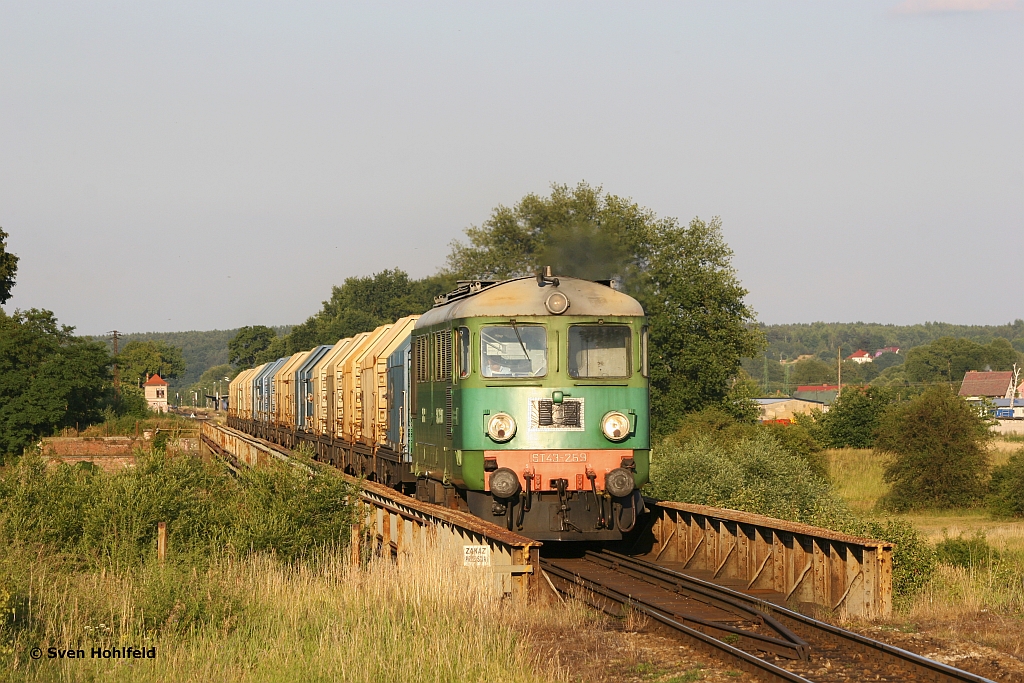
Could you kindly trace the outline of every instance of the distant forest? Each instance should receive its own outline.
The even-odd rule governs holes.
[[[859,322],[853,323],[823,323],[762,325],[768,341],[767,356],[769,360],[792,360],[802,355],[813,355],[830,362],[835,359],[840,347],[844,358],[860,348],[873,354],[878,349],[895,346],[903,350],[931,343],[942,337],[965,338],[980,344],[987,344],[998,338],[1008,339],[1015,350],[1024,353],[1024,320],[1018,319],[1011,324],[982,326],[958,325],[939,322],[931,322],[905,326]]]
[[[845,383],[921,387],[934,382],[959,384],[966,370],[1009,370],[1015,362],[1024,365],[1024,320],[1018,319],[1011,324],[990,326],[972,326],[933,322],[906,326],[865,323],[825,323],[760,325],[768,345],[760,356],[741,360],[742,368],[757,384],[762,395],[789,394],[797,385],[834,384],[837,380],[837,357],[845,359],[858,350],[863,350],[874,356],[876,351],[897,347],[900,353],[884,353],[872,363],[859,364],[844,359],[841,372]]]

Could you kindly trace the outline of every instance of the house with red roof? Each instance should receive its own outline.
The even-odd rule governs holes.
[[[147,379],[143,386],[145,397],[150,409],[156,412],[164,413],[168,412],[168,406],[167,391],[168,383],[157,374],[154,374]]]
[[[860,364],[873,362],[873,358],[871,354],[861,348],[846,358],[846,359]]]
[[[958,394],[969,400],[979,400],[983,398],[1004,398],[1008,399],[1014,396],[1015,391],[1013,373],[1012,371],[967,371]]]

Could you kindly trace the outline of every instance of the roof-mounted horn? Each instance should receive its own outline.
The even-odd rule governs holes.
[[[552,267],[549,265],[543,267],[542,271],[537,274],[538,287],[543,287],[548,284],[558,287],[559,285],[559,281],[557,277],[553,277],[552,272]]]

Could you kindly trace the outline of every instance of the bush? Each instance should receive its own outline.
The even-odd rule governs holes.
[[[894,394],[893,390],[879,387],[855,388],[851,387],[846,389],[832,405],[828,412],[821,414],[815,421],[816,430],[815,435],[825,446],[833,448],[869,448],[874,445],[875,435],[883,415],[893,402]]]
[[[945,386],[936,386],[926,391],[905,405],[895,406],[882,417],[875,446],[891,455],[884,474],[885,481],[892,484],[891,492],[881,501],[883,506],[896,511],[927,507],[942,508],[968,506],[977,503],[985,493],[988,470],[988,459],[985,443],[990,437],[987,424],[974,409]]]
[[[1020,449],[1011,456],[1006,464],[993,470],[989,486],[990,492],[987,503],[990,514],[997,518],[1024,517],[1024,449]]]
[[[966,537],[962,534],[954,538],[945,536],[943,540],[937,544],[935,550],[937,560],[942,563],[965,568],[986,568],[999,559],[999,553],[989,545],[983,532],[977,532],[973,537]]]
[[[832,494],[827,480],[815,474],[803,459],[787,450],[767,431],[757,430],[753,436],[735,441],[715,441],[708,437],[698,437],[687,441],[669,437],[657,450],[657,456],[652,463],[650,492],[656,498],[735,509],[789,520],[822,525],[841,524],[850,515],[845,505]]]
[[[804,460],[812,472],[824,479],[829,480],[829,467],[821,445],[804,425],[800,423],[788,424],[768,423],[759,425],[759,429],[767,432],[786,450]]]
[[[136,466],[113,474],[64,465],[48,468],[40,456],[27,456],[0,478],[0,543],[41,545],[45,551],[66,553],[84,562],[130,566],[143,561],[154,552],[157,524],[167,522],[170,553],[205,558],[233,548],[238,552],[268,551],[288,560],[306,554],[318,547],[346,544],[354,512],[349,504],[355,489],[330,471],[314,476],[285,467],[246,471],[234,480],[221,468],[186,455],[144,454],[136,453]]]
[[[813,472],[823,478],[828,480],[828,464],[823,456],[821,446],[808,429],[802,424],[787,425],[774,423],[762,424],[741,421],[718,407],[710,407],[687,415],[680,423],[679,428],[665,440],[666,445],[670,443],[679,446],[697,438],[708,438],[719,444],[734,444],[744,439],[751,439],[762,433],[766,433],[776,440],[782,448],[804,460]]]
[[[791,431],[789,426],[752,429],[752,436],[733,439],[732,428],[705,417],[701,421],[720,427],[709,436],[684,437],[678,434],[663,440],[652,463],[650,493],[656,498],[728,508],[817,525],[851,534],[887,540],[895,545],[893,557],[893,587],[895,600],[906,601],[923,588],[931,578],[935,563],[934,551],[910,524],[902,520],[864,521],[855,517],[843,501],[833,494],[827,480],[817,474],[804,458],[781,445],[775,434]]]

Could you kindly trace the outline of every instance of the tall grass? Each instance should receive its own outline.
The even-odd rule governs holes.
[[[218,558],[205,569],[148,563],[134,571],[61,573],[23,553],[17,561],[28,562],[34,594],[30,611],[35,627],[15,633],[0,652],[0,679],[19,681],[108,680],[157,681],[507,681],[511,683],[559,678],[557,668],[538,660],[524,644],[527,634],[553,615],[501,597],[490,572],[460,567],[436,551],[407,556],[401,569],[387,559],[352,569],[346,562],[347,552],[326,552],[288,564],[266,554],[253,554],[242,559]],[[156,660],[31,660],[26,654],[30,647],[68,647],[119,646],[156,647]],[[587,617],[581,610],[560,607],[566,633],[583,627]]]
[[[937,552],[935,566],[920,591],[897,603],[900,618],[951,624],[949,636],[956,637],[969,627],[979,641],[1024,656],[1024,522],[992,519],[986,510],[976,509],[920,510],[895,517],[914,526]],[[877,501],[889,491],[883,479],[885,456],[870,449],[834,449],[825,452],[836,492],[853,508],[869,516],[876,509]],[[1010,458],[1010,450],[996,447],[989,451],[993,465],[1003,465]],[[978,617],[985,615],[992,616],[992,623]]]
[[[566,632],[584,631],[588,613],[576,606],[559,605],[558,614],[503,597],[491,572],[463,568],[455,560],[430,547],[402,558],[401,569],[387,559],[352,568],[345,548],[352,519],[352,488],[330,472],[312,476],[285,468],[269,468],[230,477],[220,468],[188,456],[138,454],[138,466],[113,474],[45,464],[38,458],[24,457],[17,467],[0,472],[0,681],[140,680],[145,681],[535,681],[561,677],[558,667],[545,661],[523,642],[538,630],[552,630],[552,642]],[[156,647],[156,659],[115,660],[89,657],[92,647]],[[85,660],[31,658],[32,648],[84,649]],[[157,561],[154,539],[157,521],[167,521],[171,547],[165,562]]]
[[[889,486],[883,480],[885,456],[870,449],[842,448],[844,449],[828,449],[825,453],[835,492],[855,510],[864,513],[874,510],[878,500],[888,492]]]

